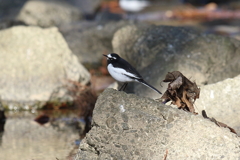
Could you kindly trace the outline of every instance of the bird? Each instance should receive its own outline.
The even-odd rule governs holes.
[[[116,81],[124,83],[120,89],[119,90],[119,91],[123,90],[124,91],[126,87],[129,82],[138,82],[152,89],[157,92],[157,93],[162,94],[162,93],[152,86],[146,82],[144,80],[142,77],[134,67],[125,60],[115,53],[111,53],[107,55],[103,54],[103,56],[107,57],[107,69],[109,73]]]
[[[144,8],[149,6],[150,4],[151,3],[147,0],[119,0],[119,6],[124,10],[128,12],[138,12],[144,9]]]

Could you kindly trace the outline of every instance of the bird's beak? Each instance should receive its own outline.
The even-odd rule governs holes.
[[[102,55],[108,58],[108,56],[104,54]]]

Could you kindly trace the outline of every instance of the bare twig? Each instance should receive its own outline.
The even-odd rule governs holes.
[[[163,160],[166,160],[168,154],[168,150],[166,148],[166,152],[163,158]]]
[[[208,119],[216,124],[217,126],[227,128],[233,133],[237,134],[237,133],[234,129],[223,123],[218,121],[214,118],[213,117],[211,118],[208,117],[205,110],[202,110],[202,116],[207,119]]]

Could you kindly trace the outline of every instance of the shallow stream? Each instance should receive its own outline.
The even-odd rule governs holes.
[[[77,119],[73,111],[68,111],[64,113],[59,113],[50,115],[50,122],[46,123],[42,125],[33,120],[37,117],[37,116],[43,114],[42,111],[33,113],[27,111],[17,112],[10,111],[5,113],[7,119],[4,128],[5,129],[1,138],[0,155],[0,160],[57,160],[55,159],[61,160],[72,159],[78,147],[76,143],[79,139],[79,132],[74,125],[73,121]]]

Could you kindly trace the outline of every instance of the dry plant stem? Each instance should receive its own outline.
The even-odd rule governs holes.
[[[166,160],[167,159],[168,151],[166,148],[166,152],[163,158],[163,160]]]
[[[205,110],[202,110],[202,116],[207,119],[208,119],[213,122],[218,126],[220,127],[229,128],[229,130],[233,133],[237,134],[237,133],[234,129],[223,123],[218,121],[214,118],[213,117],[211,118],[208,117]]]

